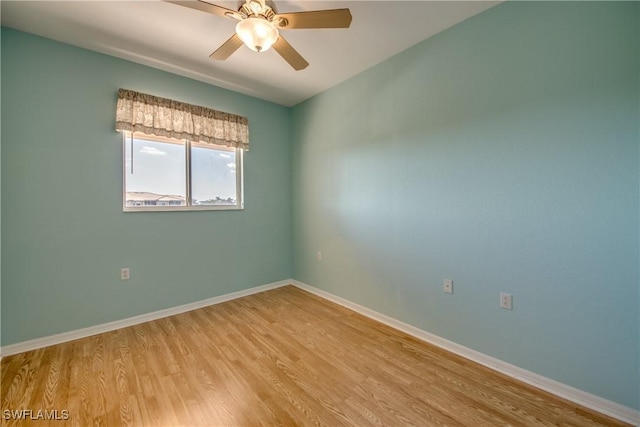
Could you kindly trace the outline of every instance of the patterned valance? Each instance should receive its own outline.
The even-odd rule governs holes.
[[[186,139],[196,142],[234,147],[249,150],[248,118],[182,102],[124,89],[119,89],[116,114],[116,130],[138,132],[159,136],[181,139]]]

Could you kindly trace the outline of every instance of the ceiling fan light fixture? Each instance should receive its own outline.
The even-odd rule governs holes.
[[[278,14],[273,1],[269,0],[245,0],[237,11],[210,3],[211,0],[183,1],[163,0],[168,2],[237,20],[236,32],[210,55],[211,60],[225,60],[244,44],[252,50],[258,52],[267,51],[272,45],[276,52],[296,71],[305,69],[309,64],[279,33],[279,28],[288,30],[297,29],[349,28],[352,20],[349,8],[319,10]]]
[[[279,36],[277,28],[270,22],[262,18],[250,17],[239,22],[236,26],[236,32],[239,37],[244,43],[248,47],[252,50],[258,52],[262,52],[267,50],[275,43]]]

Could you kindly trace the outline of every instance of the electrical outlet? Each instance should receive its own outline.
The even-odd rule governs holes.
[[[130,278],[130,269],[128,268],[122,268],[121,271],[120,279],[123,280],[129,280]]]
[[[512,310],[512,295],[508,293],[501,292],[500,295],[500,308],[508,310]]]
[[[317,253],[317,261],[322,261],[323,257],[322,259],[322,253],[323,252],[319,251]]]
[[[444,279],[443,282],[443,290],[445,293],[452,294],[453,292],[453,281],[450,279]]]

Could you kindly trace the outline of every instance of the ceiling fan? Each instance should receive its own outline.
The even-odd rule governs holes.
[[[349,28],[352,18],[349,8],[339,9],[284,13],[277,13],[275,6],[272,2],[263,0],[248,0],[236,11],[201,0],[195,1],[182,1],[164,0],[168,2],[239,21],[236,25],[236,33],[209,56],[214,60],[225,60],[240,47],[243,43],[251,49],[257,52],[264,52],[272,46],[295,70],[302,70],[310,64],[279,34],[279,30],[301,29],[338,28]]]

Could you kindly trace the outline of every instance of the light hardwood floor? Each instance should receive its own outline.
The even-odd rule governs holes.
[[[616,426],[625,424],[558,398],[430,345],[295,287],[288,286],[178,315],[75,341],[7,357],[1,361],[2,425],[107,426],[267,426],[287,425],[364,426],[377,425],[400,426],[569,426]],[[68,421],[5,421],[6,410],[31,409],[30,418],[37,418],[39,409],[62,418],[68,410]]]

